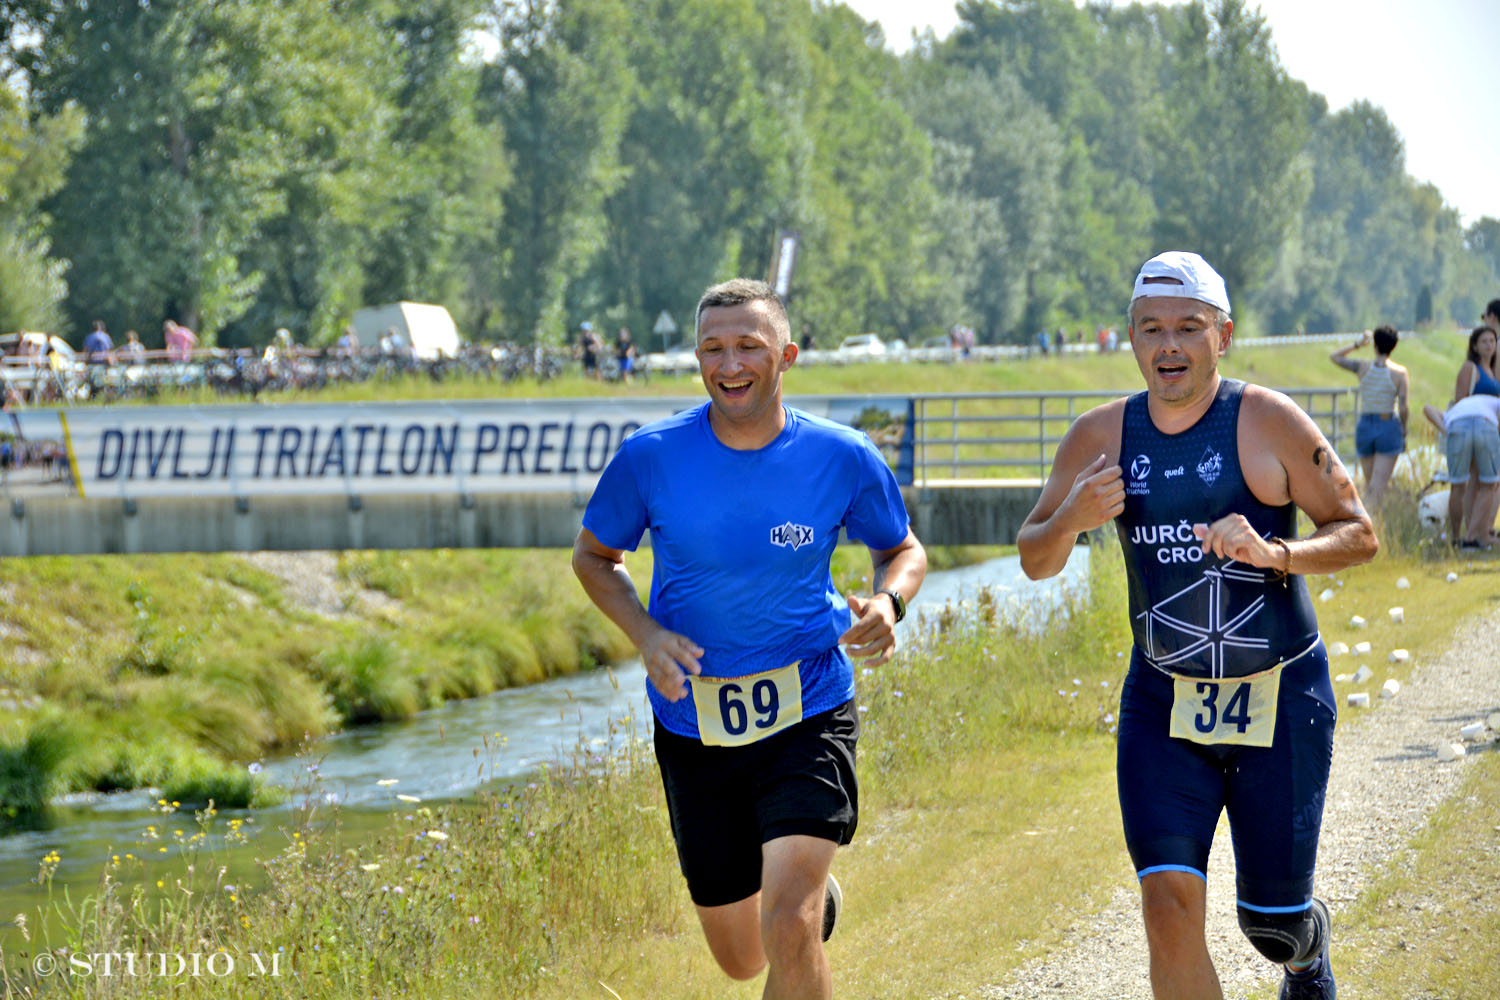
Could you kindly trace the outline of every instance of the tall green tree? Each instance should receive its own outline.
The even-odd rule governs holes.
[[[1161,150],[1150,182],[1157,210],[1153,236],[1158,247],[1201,251],[1224,276],[1233,296],[1256,286],[1268,274],[1312,183],[1301,157],[1308,135],[1304,86],[1289,78],[1277,59],[1265,20],[1239,0],[1218,0],[1212,10],[1194,2],[1162,15],[1168,57],[1159,64],[1168,113],[1158,122]]]
[[[620,141],[620,162],[629,179],[607,202],[608,232],[604,253],[577,302],[580,311],[613,303],[625,315],[648,317],[665,310],[684,317],[705,285],[735,274],[765,275],[776,230],[799,219],[812,143],[802,118],[810,70],[806,38],[807,4],[790,0],[630,0],[631,23],[630,60],[640,88]]]
[[[637,28],[621,0],[505,0],[492,9],[501,41],[498,59],[485,68],[479,96],[481,121],[502,130],[511,156],[512,180],[503,197],[503,224],[493,233],[493,269],[484,284],[494,289],[494,299],[487,304],[505,336],[526,341],[562,338],[569,324],[565,309],[569,288],[604,246],[609,228],[603,205],[629,175],[620,157],[620,144],[636,91],[635,77],[627,57],[626,40]]]
[[[67,289],[65,278],[68,261],[52,257],[46,230],[47,218],[39,206],[61,183],[68,159],[81,142],[84,126],[82,113],[69,104],[53,115],[33,119],[20,95],[8,84],[0,80],[0,333],[22,329],[58,331],[63,318],[62,305]]]
[[[1053,279],[1059,265],[1059,239],[1062,202],[1059,181],[1066,151],[1061,132],[1045,110],[1029,98],[1016,78],[1003,73],[993,77],[982,69],[938,68],[916,75],[908,101],[914,118],[932,135],[946,161],[939,175],[947,186],[949,232],[966,248],[960,268],[966,298],[984,340],[1024,340],[1045,322],[1059,287]],[[965,224],[965,216],[980,225]]]
[[[309,16],[311,3],[266,8],[249,0],[161,0],[152,4],[84,5],[57,1],[37,6],[41,43],[28,67],[31,90],[41,108],[53,111],[73,101],[90,115],[87,141],[69,166],[65,186],[52,201],[56,247],[73,260],[70,310],[76,321],[101,310],[147,329],[168,314],[198,328],[207,340],[245,309],[263,276],[241,270],[241,259],[258,226],[282,207],[274,179],[288,167],[282,114],[286,91],[307,84],[295,61],[320,22]]]

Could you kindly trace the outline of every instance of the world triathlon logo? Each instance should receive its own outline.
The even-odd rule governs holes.
[[[1147,480],[1151,471],[1151,461],[1149,456],[1143,453],[1136,456],[1129,465],[1130,479],[1126,484],[1126,493],[1130,496],[1149,496],[1151,491]]]
[[[1196,467],[1198,473],[1203,482],[1210,487],[1214,485],[1222,470],[1223,463],[1221,455],[1211,448],[1207,448],[1202,458]]]
[[[788,547],[795,551],[803,545],[812,543],[814,539],[814,529],[810,526],[800,525],[788,522],[780,526],[773,527],[770,532],[770,540],[773,545]]]

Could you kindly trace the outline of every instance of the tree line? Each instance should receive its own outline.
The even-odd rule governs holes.
[[[93,318],[158,339],[163,318],[183,320],[210,344],[257,345],[285,326],[303,343],[332,343],[356,307],[405,299],[447,304],[470,339],[559,343],[584,318],[645,333],[663,310],[687,327],[698,291],[729,274],[766,275],[777,234],[794,231],[801,241],[790,295],[797,325],[823,346],[865,329],[914,341],[964,323],[985,342],[1025,341],[1040,329],[1119,324],[1133,270],[1160,248],[1198,249],[1225,273],[1242,327],[1275,333],[1472,322],[1500,288],[1500,220],[1484,217],[1466,228],[1436,188],[1407,175],[1401,137],[1380,109],[1363,101],[1336,112],[1280,65],[1268,26],[1245,2],[1077,6],[1070,0],[962,0],[957,30],[895,56],[875,25],[826,0],[141,0],[0,0],[0,330],[47,329],[79,338]]]

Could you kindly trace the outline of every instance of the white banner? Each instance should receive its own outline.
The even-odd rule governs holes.
[[[702,399],[665,399],[271,405],[104,407],[18,412],[0,440],[14,456],[6,467],[5,490],[14,495],[75,495],[90,498],[412,493],[589,492],[623,440],[638,427],[701,403]],[[846,397],[789,400],[809,412],[854,424],[871,402]],[[888,420],[901,423],[908,405],[904,398],[887,403],[894,411]]]

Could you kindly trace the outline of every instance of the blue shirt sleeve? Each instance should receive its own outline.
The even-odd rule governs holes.
[[[845,525],[848,536],[878,551],[894,548],[905,539],[909,528],[909,518],[896,477],[877,448],[864,435],[860,435],[857,463],[857,488],[852,504],[846,516]]]
[[[582,523],[602,544],[614,549],[635,551],[649,523],[649,514],[638,483],[628,442],[618,450],[604,470],[586,507]]]

